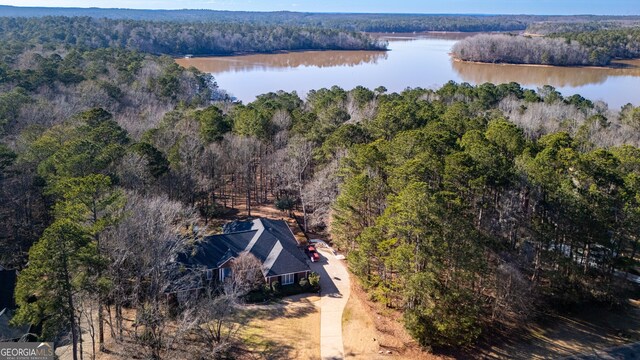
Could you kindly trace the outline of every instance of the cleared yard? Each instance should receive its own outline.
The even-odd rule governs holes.
[[[311,360],[320,359],[320,311],[319,306],[320,298],[317,296],[289,297],[277,304],[247,306],[245,316],[249,316],[251,320],[247,327],[243,330],[242,336],[246,341],[248,349],[254,354],[259,354],[261,359],[298,359]]]
[[[387,357],[379,354],[378,334],[372,319],[366,312],[362,303],[356,296],[351,296],[346,305],[343,315],[343,334],[345,353],[346,359],[377,359]]]
[[[378,305],[367,300],[367,295],[360,287],[356,280],[352,276],[352,288],[350,297],[343,314],[343,331],[345,358],[359,360],[371,359],[375,360],[382,359],[406,359],[419,360],[448,359],[446,357],[430,354],[422,350],[416,342],[405,331],[401,322],[401,314],[387,309],[382,309]]]
[[[320,360],[320,296],[299,295],[286,298],[277,303],[264,305],[245,305],[241,314],[248,322],[239,335],[246,341],[245,351],[239,351],[238,359],[252,360],[257,359],[266,360],[287,359]],[[96,353],[96,360],[116,360],[138,358],[145,358],[147,351],[138,345],[128,341],[117,343],[110,337],[110,332],[106,330],[105,335],[107,353]],[[164,354],[164,359],[187,360],[193,360],[188,353],[177,350],[169,354]],[[63,346],[56,349],[56,353],[61,360],[71,360],[72,356],[69,346]],[[86,331],[83,335],[84,341],[84,359],[90,359],[90,336]],[[135,314],[131,311],[125,311],[125,317],[129,319],[135,318]],[[180,344],[180,348],[188,344]]]

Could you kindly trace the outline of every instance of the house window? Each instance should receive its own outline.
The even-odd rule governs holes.
[[[289,285],[294,283],[295,279],[295,274],[287,274],[282,276],[282,285]]]
[[[232,270],[231,268],[221,268],[219,271],[220,277],[220,281],[222,282],[227,278],[231,276]]]

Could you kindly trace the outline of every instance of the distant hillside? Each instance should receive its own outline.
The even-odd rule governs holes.
[[[262,25],[284,25],[327,28],[371,32],[411,32],[434,31],[460,31],[465,32],[488,31],[522,31],[532,24],[542,22],[581,23],[599,21],[638,20],[640,17],[590,16],[545,16],[523,15],[466,15],[444,14],[353,14],[278,12],[245,12],[202,10],[145,10],[123,9],[74,8],[23,7],[0,6],[0,16],[8,17],[81,16],[85,17],[119,19],[161,21],[202,22],[219,22],[246,23]]]
[[[20,7],[0,5],[0,17],[85,16],[99,18],[163,21],[185,21],[245,22],[267,24],[281,24],[328,27],[337,27],[345,29],[365,31],[442,31],[449,30],[466,31],[523,30],[529,25],[537,22],[572,24],[605,21],[629,21],[640,20],[640,16],[597,16],[589,15],[567,16],[517,15],[468,15],[446,14],[359,14],[337,13],[308,13],[283,11],[277,12],[257,12],[198,10],[149,10],[127,9],[79,8],[33,7]]]
[[[0,5],[0,17],[31,17],[62,16],[71,17],[84,16],[100,18],[142,20],[171,21],[194,21],[223,20],[231,18],[238,19],[248,19],[254,17],[254,13],[246,12],[234,12],[203,10],[149,10],[127,9],[79,8],[33,7],[21,7]]]
[[[86,50],[102,48],[120,48],[154,54],[179,56],[187,54],[198,55],[227,55],[241,53],[266,53],[280,51],[319,50],[386,50],[386,43],[359,32],[322,28],[310,28],[287,25],[270,25],[239,22],[186,22],[154,21],[81,17],[0,17],[0,57],[10,62],[13,56],[30,47],[34,48],[44,45],[49,48],[71,47]]]

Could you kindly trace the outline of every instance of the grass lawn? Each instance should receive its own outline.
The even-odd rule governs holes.
[[[241,336],[246,342],[248,349],[257,354],[261,354],[261,359],[302,359],[309,360],[320,359],[320,312],[319,305],[320,297],[305,295],[288,298],[276,304],[260,305],[247,305],[245,314],[252,319],[242,332]]]
[[[365,309],[360,299],[356,296],[351,296],[348,301],[343,314],[343,337],[345,353],[345,358],[350,359],[377,359],[385,356],[379,354],[380,349],[377,331],[371,318]]]

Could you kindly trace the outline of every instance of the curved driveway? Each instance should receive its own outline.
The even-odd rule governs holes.
[[[337,259],[330,249],[319,248],[322,258],[320,262],[310,264],[311,270],[320,275],[321,293],[321,331],[320,336],[321,356],[322,360],[344,359],[344,350],[342,332],[342,315],[348,299],[350,295],[350,281],[348,272],[343,261]]]

